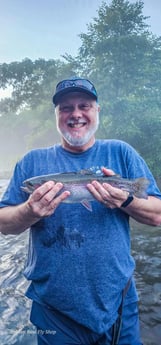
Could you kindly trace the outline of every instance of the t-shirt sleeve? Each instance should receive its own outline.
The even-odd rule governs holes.
[[[26,178],[26,174],[23,166],[24,164],[23,158],[22,160],[17,163],[14,170],[13,175],[9,183],[7,188],[2,197],[0,203],[0,207],[12,206],[20,204],[24,202],[28,199],[29,195],[26,192],[22,191],[21,187],[23,184],[23,182]]]

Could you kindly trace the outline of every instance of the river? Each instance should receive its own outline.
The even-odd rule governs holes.
[[[0,234],[0,322],[0,345],[36,345],[36,334],[34,329],[29,320],[31,302],[24,295],[26,289],[28,284],[23,276],[23,269],[27,255],[28,235],[28,231],[18,236],[4,236]],[[136,269],[135,276],[140,299],[139,303],[141,324],[142,339],[145,345],[161,345],[161,240],[161,228],[158,228],[142,225],[133,221],[131,222],[132,248],[132,254],[136,261]],[[6,186],[7,180],[0,180],[0,192],[1,194]]]

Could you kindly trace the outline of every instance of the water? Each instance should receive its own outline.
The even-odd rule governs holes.
[[[31,301],[26,298],[24,294],[28,284],[23,275],[23,270],[27,255],[28,235],[28,231],[27,231],[19,235],[14,236],[10,235],[6,236],[0,234],[0,345],[36,345],[36,334],[35,329],[30,322],[29,319],[31,305]],[[0,194],[3,193],[8,181],[6,180],[0,180]]]
[[[136,270],[135,274],[138,292],[139,292],[140,301],[139,305],[140,309],[141,329],[142,333],[142,337],[144,341],[144,345],[161,345],[161,240],[160,242],[161,234],[161,228],[150,227],[145,225],[142,225],[138,223],[132,222],[132,253],[136,261]]]
[[[26,289],[28,284],[23,276],[23,269],[27,254],[28,236],[28,230],[24,233],[17,236],[6,236],[0,235],[0,317],[0,345],[36,345],[36,333],[34,328],[30,323],[29,318],[31,303],[24,295]],[[140,299],[139,307],[140,309],[141,329],[144,345],[161,345],[161,255],[161,228],[156,228],[143,225],[132,221],[131,225],[132,231],[132,253],[136,261],[136,269],[135,276]],[[7,181],[0,179],[0,194],[6,186]]]

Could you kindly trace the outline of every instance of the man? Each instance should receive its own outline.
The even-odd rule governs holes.
[[[33,301],[31,313],[31,320],[37,328],[38,345],[92,344],[99,345],[122,344],[141,345],[138,315],[137,296],[133,274],[135,267],[134,261],[130,254],[130,241],[129,216],[142,223],[155,226],[161,225],[161,196],[153,177],[145,162],[132,147],[122,141],[114,140],[94,140],[99,121],[99,106],[95,87],[89,80],[77,78],[62,81],[57,85],[53,100],[55,108],[57,127],[61,137],[61,144],[47,148],[33,150],[24,156],[17,164],[8,188],[0,204],[0,231],[4,234],[18,234],[31,227],[30,236],[28,261],[24,272],[25,276],[31,283],[26,293]],[[83,169],[102,170],[104,174],[109,175],[116,173],[126,178],[135,178],[144,176],[150,180],[147,200],[129,197],[128,192],[113,187],[106,183],[102,185],[96,181],[91,182],[87,187],[97,200],[92,202],[92,213],[80,204],[70,204],[62,203],[70,194],[69,190],[58,194],[63,187],[62,183],[46,182],[29,196],[20,188],[24,180],[33,176],[52,173],[76,171]]]

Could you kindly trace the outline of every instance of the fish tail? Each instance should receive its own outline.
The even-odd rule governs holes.
[[[143,177],[139,178],[138,177],[135,181],[135,186],[136,188],[134,194],[136,197],[141,198],[148,199],[147,189],[150,183],[151,182],[147,179]]]

